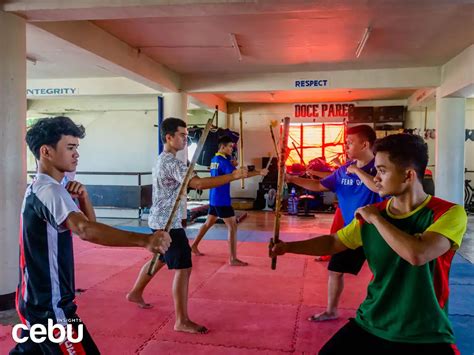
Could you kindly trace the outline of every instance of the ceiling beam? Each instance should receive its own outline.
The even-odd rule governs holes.
[[[467,97],[464,95],[469,95],[472,90],[471,88],[474,84],[474,44],[464,50],[441,67],[441,81],[440,92],[443,97],[451,96],[456,97]]]
[[[218,110],[222,112],[227,113],[227,102],[223,99],[218,96],[213,94],[201,93],[191,93],[189,95],[192,102],[200,107],[203,107],[214,110],[216,106],[218,106]]]
[[[0,9],[18,14],[30,21],[65,21],[111,19],[122,19],[160,17],[217,16],[228,15],[238,15],[292,13],[320,11],[322,16],[326,16],[330,13],[336,11],[354,11],[367,9],[367,0],[321,0],[315,1],[299,0],[207,0],[69,0],[8,0]],[[387,11],[395,7],[404,8],[408,11],[417,11],[421,12],[434,6],[471,4],[471,0],[423,0],[415,2],[411,0],[378,0],[369,6]]]
[[[302,11],[314,11],[315,5],[305,0],[281,0],[276,5],[274,0],[253,1],[245,0],[116,0],[81,0],[69,1],[37,0],[33,1],[23,0],[11,0],[2,7],[4,11],[18,14],[24,17],[29,21],[61,21],[118,19],[172,17],[240,15]],[[317,3],[320,10],[326,11],[329,5],[346,7],[343,0],[322,0]],[[356,0],[355,3],[361,3],[361,0]]]
[[[312,72],[278,73],[248,74],[210,75],[193,75],[183,76],[183,90],[192,93],[202,92],[213,93],[238,92],[265,91],[272,92],[280,90],[293,90],[302,91],[306,90],[359,89],[382,89],[386,88],[411,89],[440,86],[440,67],[425,67],[420,68],[375,69],[367,70],[351,70]]]
[[[41,97],[72,96],[99,96],[122,95],[151,95],[158,96],[162,93],[152,89],[135,81],[122,77],[116,77],[104,78],[92,78],[32,79],[27,80],[27,94],[28,98]]]
[[[418,90],[409,97],[407,101],[408,110],[414,110],[421,107],[425,107],[429,106],[434,103],[436,94],[436,87],[432,88],[423,88]]]
[[[119,76],[123,76],[147,86],[153,89],[163,92],[179,92],[181,84],[181,79],[179,75],[170,69],[146,56],[137,49],[132,47],[103,30],[89,21],[76,21],[72,22],[54,22],[34,23],[35,26],[96,56],[106,63],[107,69]]]

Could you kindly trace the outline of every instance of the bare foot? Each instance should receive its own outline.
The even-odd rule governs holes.
[[[204,326],[195,323],[189,320],[183,323],[176,323],[174,327],[175,331],[191,333],[196,334],[204,334],[208,333],[208,329]]]
[[[315,322],[320,322],[325,321],[334,320],[338,318],[338,316],[337,312],[330,312],[324,311],[324,312],[317,314],[313,315],[307,319],[310,321]]]
[[[201,253],[198,249],[197,247],[192,246],[191,249],[193,254],[197,256],[203,256],[206,254]]]
[[[146,309],[154,308],[153,307],[153,305],[145,302],[142,296],[138,296],[131,294],[133,293],[129,293],[126,295],[126,299],[130,302],[136,303],[137,304],[139,308]]]
[[[238,259],[232,259],[234,260],[230,260],[229,264],[232,266],[246,266],[249,264],[246,262],[244,262]]]

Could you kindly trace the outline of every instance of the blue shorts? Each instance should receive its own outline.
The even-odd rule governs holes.
[[[220,218],[227,218],[235,216],[234,209],[230,206],[210,206],[209,209],[208,214],[211,215],[216,216]]]
[[[169,269],[184,269],[191,268],[192,266],[191,248],[187,237],[184,228],[180,228],[178,229],[171,229],[169,233],[172,241],[169,248],[164,255],[160,254],[159,260],[164,263],[166,263]],[[155,232],[156,230],[151,229]]]

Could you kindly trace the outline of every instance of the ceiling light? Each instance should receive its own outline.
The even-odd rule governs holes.
[[[242,56],[240,50],[235,34],[231,33],[230,34],[231,42],[232,46],[235,50],[239,63],[242,59]]]
[[[358,44],[355,54],[356,54],[356,58],[360,58],[359,57],[367,41],[372,30],[370,26],[366,28],[360,42]]]

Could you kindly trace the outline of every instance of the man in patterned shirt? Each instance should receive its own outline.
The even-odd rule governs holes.
[[[97,347],[76,312],[74,274],[73,233],[82,239],[97,244],[112,246],[124,246],[145,247],[154,253],[166,251],[171,240],[167,232],[160,231],[150,235],[123,231],[96,222],[94,210],[85,187],[77,181],[69,181],[64,187],[61,183],[66,172],[74,172],[77,166],[79,155],[78,151],[79,139],[85,136],[84,126],[76,125],[68,116],[39,119],[26,133],[26,143],[37,160],[38,170],[34,180],[26,191],[22,207],[20,223],[20,252],[19,269],[20,279],[16,294],[16,305],[19,318],[24,325],[20,337],[30,339],[16,345],[9,354],[86,354],[99,354]],[[30,329],[37,324],[45,325],[51,320],[56,324],[64,326],[71,324],[75,333],[79,332],[79,324],[83,329],[83,341],[76,343],[65,341],[59,345],[48,338],[38,344],[29,337]],[[73,198],[77,199],[78,205],[74,202]]]
[[[356,318],[351,320],[344,326],[324,345],[319,354],[343,354],[347,353],[376,354],[458,354],[452,327],[448,318],[449,272],[453,256],[460,245],[467,226],[467,217],[463,207],[427,194],[423,190],[422,180],[428,160],[427,146],[421,137],[407,134],[388,135],[375,144],[375,164],[377,172],[374,180],[381,196],[393,196],[385,201],[359,208],[351,223],[334,234],[317,237],[310,240],[277,244],[272,251],[272,255],[281,255],[287,252],[301,254],[320,255],[337,253],[348,248],[354,249],[362,245],[373,277],[368,287],[367,296],[357,311]]]
[[[187,172],[187,165],[176,157],[177,152],[186,148],[188,134],[185,122],[177,118],[167,118],[162,123],[160,129],[161,138],[165,146],[163,151],[158,157],[153,172],[153,205],[150,212],[149,225],[152,230],[163,230],[171,213],[172,208],[179,192],[179,188]],[[191,251],[187,237],[181,223],[183,209],[179,207],[173,220],[170,232],[172,242],[167,252],[161,255],[156,270],[160,269],[166,264],[169,269],[175,269],[175,274],[173,284],[173,298],[175,307],[176,319],[174,327],[176,331],[195,333],[207,333],[207,329],[203,326],[195,323],[189,319],[187,310],[188,302],[188,287],[192,268]],[[197,189],[208,189],[227,184],[232,181],[247,177],[248,173],[246,169],[236,169],[232,173],[215,177],[201,178],[194,176],[189,183],[189,187]],[[151,308],[150,304],[145,303],[143,296],[144,289],[153,277],[147,274],[150,262],[149,260],[142,268],[133,288],[127,295],[128,300],[136,303],[142,308]]]

